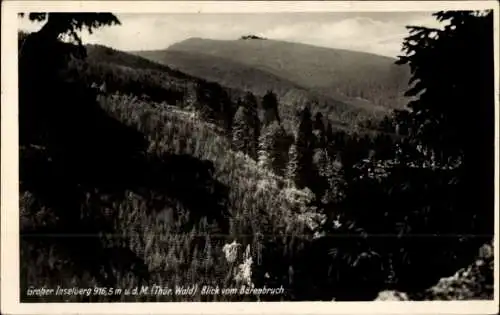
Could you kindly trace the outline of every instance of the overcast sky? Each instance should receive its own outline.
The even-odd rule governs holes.
[[[84,33],[82,37],[86,43],[96,43],[112,47],[121,50],[143,50],[164,49],[174,43],[193,37],[217,39],[236,39],[243,35],[252,34],[258,35],[273,39],[298,42],[333,48],[350,49],[395,57],[400,53],[402,39],[408,34],[405,25],[439,26],[430,13],[422,12],[397,12],[383,13],[335,12],[333,13],[253,13],[223,14],[210,13],[168,14],[116,14],[123,24],[119,26],[108,27],[97,30],[91,35]],[[23,19],[20,23],[20,28],[26,30],[35,30],[40,27]]]

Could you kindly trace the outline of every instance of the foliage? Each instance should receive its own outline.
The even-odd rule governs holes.
[[[299,125],[298,127],[294,145],[296,150],[292,150],[289,156],[289,161],[290,165],[288,177],[300,188],[306,187],[307,183],[311,183],[310,177],[313,172],[312,164],[314,140],[312,130],[312,125],[311,114],[309,106],[305,106],[303,110],[301,111],[299,119]]]
[[[411,88],[405,93],[409,96],[419,96],[407,105],[412,111],[411,118],[417,127],[413,132],[414,137],[420,143],[439,153],[441,159],[455,158],[462,154],[483,156],[485,151],[477,151],[486,145],[490,145],[493,139],[493,106],[493,86],[484,82],[493,82],[493,74],[491,70],[493,66],[493,12],[480,13],[471,11],[437,12],[434,16],[440,21],[449,23],[442,30],[422,27],[409,27],[410,34],[402,44],[406,54],[397,63],[409,65],[412,71]],[[469,110],[470,104],[478,104],[473,111]],[[485,122],[491,122],[487,124],[489,129],[485,130]],[[466,123],[469,127],[463,128]]]
[[[258,115],[257,102],[255,96],[248,92],[245,96],[244,100],[238,100],[239,107],[234,117],[233,140],[236,149],[247,154],[252,158],[257,159],[257,152],[259,143],[260,131],[260,121]]]
[[[323,115],[321,112],[317,112],[315,116],[313,125],[313,129],[315,136],[315,147],[320,148],[325,148],[326,144],[326,134],[325,126],[323,120]],[[331,129],[331,124],[330,127]]]
[[[218,84],[210,82],[201,82],[197,84],[196,94],[196,98],[198,106],[198,109],[204,119],[210,121],[215,121],[223,125],[230,135],[233,121],[233,105],[229,96],[225,90]]]
[[[270,125],[263,127],[259,141],[259,154],[258,161],[260,166],[271,171],[276,174],[280,175],[284,175],[284,172],[288,158],[287,154],[290,142],[285,131],[282,126],[275,121]]]
[[[262,100],[262,105],[261,105],[264,112],[263,122],[262,122],[264,126],[271,124],[275,121],[279,123],[281,123],[278,106],[278,101],[277,97],[275,93],[269,90],[263,97]]]
[[[341,152],[344,184],[340,186],[343,197],[331,212],[325,226],[334,226],[338,214],[344,215],[364,231],[358,235],[366,235],[365,251],[373,251],[382,257],[387,289],[396,289],[406,292],[413,298],[444,276],[451,275],[459,268],[468,264],[479,246],[493,238],[493,203],[492,152],[493,102],[491,13],[478,15],[472,12],[441,12],[434,15],[440,20],[450,20],[450,24],[442,30],[410,27],[410,36],[403,42],[407,55],[400,58],[411,65],[413,85],[407,94],[416,98],[409,103],[409,111],[395,112],[393,118],[384,119],[383,123],[410,135],[395,141],[394,145],[380,134],[375,140],[375,159],[363,160],[366,139],[348,139]],[[474,110],[470,110],[471,103],[478,104]],[[397,151],[391,155],[391,147]],[[424,275],[416,270],[425,270]],[[469,206],[472,199],[474,207]]]
[[[109,231],[108,213],[96,213],[94,200],[105,199],[111,204],[120,193],[113,190],[118,189],[123,167],[139,158],[146,143],[141,134],[106,115],[97,102],[95,93],[81,84],[65,80],[62,74],[75,51],[73,47],[59,41],[57,37],[67,31],[73,32],[78,28],[84,26],[91,28],[105,24],[107,20],[113,21],[112,17],[99,15],[93,23],[90,15],[48,14],[46,23],[40,31],[21,38],[19,57],[19,87],[20,163],[20,196],[37,202],[31,202],[20,212],[26,214],[28,223],[21,227],[22,256],[36,253],[37,248],[49,248],[72,258],[76,273],[81,276],[83,270],[91,274],[94,280],[106,286],[112,285],[115,278],[110,268],[111,257],[121,258],[122,266],[125,270],[130,262],[136,265],[139,282],[145,277],[140,260],[134,262],[134,255],[128,249],[119,246],[115,249],[103,247],[95,235]],[[28,224],[40,211],[48,215],[50,220],[43,220],[41,225]],[[24,265],[21,269],[21,276],[24,284],[31,278]],[[42,19],[44,15],[32,15],[31,19]],[[65,237],[49,237],[52,235],[64,235]],[[39,235],[39,240],[34,239],[32,235]],[[106,274],[99,272],[102,266]],[[44,277],[36,280],[44,282]],[[49,261],[52,270],[54,265]]]
[[[250,142],[251,141],[250,136],[250,126],[248,122],[249,118],[248,112],[244,105],[240,104],[234,118],[233,138],[232,139],[235,150],[247,153],[249,152]]]
[[[258,112],[258,105],[256,97],[252,93],[248,92],[245,96],[243,103],[246,110],[247,116],[247,120],[249,128],[250,134],[249,133],[250,140],[249,145],[250,145],[248,153],[252,157],[256,159],[257,157],[257,152],[260,134],[261,125]]]
[[[109,93],[121,92],[149,99],[156,102],[166,102],[174,105],[183,104],[188,95],[187,90],[194,88],[187,83],[185,79],[180,79],[170,76],[164,71],[140,68],[131,68],[106,61],[106,58],[95,57],[92,51],[86,61],[74,59],[69,63],[67,70],[67,76],[72,80],[79,80],[89,86],[93,83],[100,83],[105,82]]]
[[[121,23],[115,15],[110,13],[65,13],[53,12],[51,13],[29,13],[27,17],[30,21],[45,22],[45,24],[39,32],[39,34],[51,38],[58,37],[64,35],[69,35],[72,41],[80,45],[82,45],[80,37],[77,32],[86,29],[91,35],[95,29],[97,29],[106,26],[120,25]],[[20,13],[19,17],[25,17],[26,13]]]
[[[440,279],[438,283],[424,292],[418,299],[433,300],[476,300],[490,299],[493,294],[493,284],[494,282],[492,270],[494,270],[493,244],[491,243],[482,246],[477,257],[473,263],[468,266],[457,271],[453,276]]]

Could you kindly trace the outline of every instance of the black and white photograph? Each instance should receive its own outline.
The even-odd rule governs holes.
[[[424,9],[405,9],[403,1],[364,8],[359,4],[323,2],[321,10],[306,10],[306,3],[248,2],[217,1],[192,3],[162,2],[155,11],[151,3],[128,1],[128,11],[112,1],[101,8],[80,2],[51,1],[23,6],[23,1],[6,1],[13,41],[2,40],[2,63],[17,73],[7,78],[2,68],[2,290],[37,312],[38,303],[112,303],[139,303],[144,313],[153,302],[256,302],[260,305],[279,305],[265,302],[323,302],[331,307],[342,302],[443,302],[462,301],[498,303],[498,264],[497,260],[498,183],[498,2],[478,1],[468,9],[425,0]],[[3,99],[8,85],[17,98]],[[11,46],[12,55],[4,58],[4,45]],[[4,260],[16,260],[8,271]]]

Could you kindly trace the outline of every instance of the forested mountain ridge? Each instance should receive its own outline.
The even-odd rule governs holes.
[[[300,109],[301,105],[309,102],[314,103],[313,110],[322,112],[332,120],[352,126],[362,120],[374,117],[380,118],[389,111],[385,108],[380,106],[366,106],[366,102],[358,101],[354,102],[340,101],[321,91],[312,90],[288,79],[251,65],[247,65],[233,60],[201,53],[186,51],[167,50],[163,51],[146,51],[133,53],[156,62],[164,64],[195,76],[209,80],[231,88],[249,91],[258,96],[263,96],[268,90],[272,90],[279,98],[280,103],[284,105],[282,109],[284,117],[290,119],[294,118],[295,111]]]
[[[268,39],[264,40],[219,40],[195,38],[191,38],[172,45],[166,50],[192,52],[196,52],[228,59],[269,71],[309,88],[333,86],[339,94],[363,97],[363,92],[371,96],[366,98],[384,107],[401,108],[404,103],[388,103],[375,102],[375,92],[383,92],[385,96],[401,96],[407,83],[405,79],[409,78],[409,69],[405,67],[399,67],[393,63],[398,59],[369,53],[335,48],[329,48],[299,43]],[[343,87],[350,87],[350,90],[342,91]],[[373,87],[373,91],[366,90]]]
[[[170,66],[188,73],[193,73],[202,78],[209,76],[217,82],[243,82],[239,68],[251,67],[260,71],[252,74],[259,74],[265,79],[259,84],[259,78],[244,77],[252,82],[253,92],[264,89],[266,73],[273,75],[310,92],[312,99],[316,98],[325,110],[321,110],[327,115],[329,111],[342,112],[345,108],[335,109],[344,104],[368,111],[372,114],[385,109],[401,109],[407,100],[403,96],[409,77],[409,68],[394,65],[395,59],[383,56],[346,50],[325,48],[303,44],[271,40],[213,40],[197,38],[192,38],[173,45],[162,51],[138,51],[133,53]],[[224,69],[224,73],[215,74],[211,72],[212,67]],[[190,55],[182,57],[181,51]],[[231,64],[223,64],[229,60]],[[322,103],[329,103],[326,107]]]
[[[374,120],[376,124],[383,115],[391,113],[386,109],[382,108],[369,110],[363,107],[353,106],[310,91],[294,83],[257,69],[215,57],[198,55],[187,52],[175,52],[165,51],[164,54],[181,62],[192,65],[188,73],[177,70],[169,66],[141,56],[100,45],[87,45],[87,65],[79,70],[80,73],[89,75],[89,80],[102,82],[107,81],[108,87],[111,91],[119,90],[139,96],[143,95],[158,101],[163,100],[167,101],[172,105],[186,106],[187,103],[192,104],[196,101],[197,86],[206,85],[207,90],[211,87],[225,91],[233,103],[237,102],[238,98],[243,98],[247,90],[256,95],[259,105],[263,96],[270,91],[277,95],[283,125],[287,130],[291,130],[297,119],[297,114],[307,102],[314,101],[313,113],[319,112],[332,123],[333,127],[350,133],[356,130],[357,132],[374,134],[378,128],[374,125],[367,129],[363,126],[358,126],[353,122],[373,118],[374,111],[379,119]],[[327,102],[335,104],[333,107],[326,105]]]
[[[181,79],[189,79],[193,80],[196,79],[179,71],[176,71],[164,65],[155,62],[151,62],[150,60],[122,52],[118,50],[102,45],[90,44],[86,45],[87,57],[87,62],[107,62],[125,66],[137,69],[143,69],[156,70],[165,72],[174,77]]]
[[[285,95],[288,91],[296,89],[299,94],[305,94],[308,92],[296,84],[290,81],[245,65],[229,60],[223,58],[200,54],[195,52],[173,51],[166,50],[161,52],[161,56],[158,52],[143,51],[145,52],[133,52],[134,55],[140,56],[148,60],[153,60],[159,64],[172,65],[177,65],[190,64],[190,68],[186,67],[184,70],[191,75],[204,78],[211,81],[217,82],[224,86],[231,87],[240,87],[244,90],[248,90],[259,96],[263,96],[268,90],[272,90],[279,95]],[[256,83],[257,79],[261,84]],[[302,96],[302,101],[306,98]],[[298,96],[297,101],[301,100]]]

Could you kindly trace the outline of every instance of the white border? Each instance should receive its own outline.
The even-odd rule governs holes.
[[[17,92],[17,12],[42,11],[105,11],[119,13],[221,13],[308,12],[341,11],[345,12],[434,11],[456,9],[494,9],[495,35],[495,129],[495,192],[499,191],[498,180],[499,138],[498,113],[500,81],[498,76],[499,62],[499,18],[498,3],[494,1],[355,1],[279,1],[166,1],[162,2],[144,1],[3,1],[2,6],[2,27],[1,40],[2,44],[1,139],[1,288],[1,312],[7,314],[138,314],[142,313],[157,314],[196,314],[200,313],[213,314],[273,314],[277,313],[294,314],[338,314],[342,313],[381,314],[417,313],[422,314],[494,314],[498,311],[499,293],[498,283],[499,273],[498,259],[495,254],[495,278],[494,301],[454,302],[305,302],[255,303],[234,302],[230,303],[196,303],[192,302],[176,303],[106,303],[86,304],[80,303],[20,304],[18,300],[19,294],[19,256],[18,177],[18,145],[17,110],[18,97]],[[495,250],[499,247],[498,232],[498,222],[499,196],[495,193]]]
[[[48,12],[67,11],[72,12],[79,11],[96,12],[94,11],[122,13],[259,13],[282,12],[323,12],[327,11],[348,12],[357,12],[422,11],[427,12],[431,11],[471,9],[475,10],[490,9],[497,7],[495,1],[36,1],[10,0],[3,3],[4,7],[15,11],[21,9],[27,12],[36,10]]]

